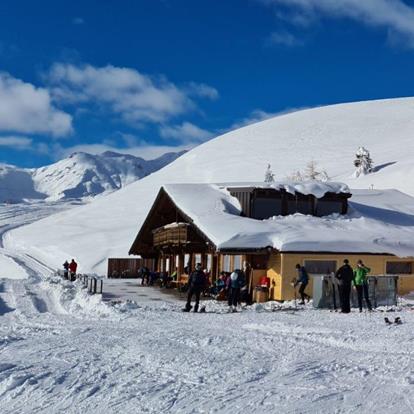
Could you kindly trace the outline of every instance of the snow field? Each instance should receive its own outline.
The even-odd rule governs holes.
[[[352,313],[348,315],[313,309],[308,305],[295,312],[291,302],[280,308],[273,302],[252,307],[235,314],[225,313],[226,304],[205,301],[208,314],[181,313],[182,302],[175,304],[159,302],[143,306],[131,303],[110,306],[101,302],[98,296],[88,296],[79,286],[51,276],[37,284],[32,281],[2,281],[0,295],[9,290],[14,298],[9,304],[17,309],[3,314],[0,329],[0,404],[3,413],[63,412],[74,413],[84,412],[201,413],[220,413],[248,411],[256,413],[293,412],[309,413],[396,412],[409,412],[414,402],[414,373],[412,349],[414,316],[409,305],[394,313]],[[402,316],[403,325],[387,327],[383,321],[384,316]],[[29,291],[21,292],[22,283]]]

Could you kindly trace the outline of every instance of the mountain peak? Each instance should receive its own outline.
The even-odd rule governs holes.
[[[6,165],[0,165],[0,203],[6,201],[20,202],[25,199],[42,199],[55,200],[71,198],[89,198],[104,193],[115,191],[156,171],[178,158],[183,153],[168,153],[154,160],[147,161],[129,154],[123,154],[112,151],[106,151],[98,155],[79,151],[71,153],[68,157],[48,166],[32,169],[27,169]]]

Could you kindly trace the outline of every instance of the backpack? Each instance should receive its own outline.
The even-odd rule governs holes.
[[[230,277],[232,282],[233,282],[237,281],[239,276],[237,272],[235,271],[233,272],[232,272]]]

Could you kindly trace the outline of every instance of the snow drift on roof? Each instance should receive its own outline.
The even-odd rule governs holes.
[[[349,252],[384,253],[394,254],[402,257],[414,255],[414,198],[395,190],[356,190],[351,198],[349,215],[334,214],[324,217],[318,217],[300,214],[285,216],[276,216],[266,220],[258,220],[240,216],[241,209],[237,199],[222,186],[211,184],[170,184],[163,187],[177,206],[192,219],[194,224],[216,245],[219,250],[256,249],[271,247],[281,251]]]
[[[299,193],[306,195],[313,195],[317,198],[322,198],[327,193],[350,193],[349,187],[346,184],[338,182],[324,182],[313,180],[309,181],[303,181],[299,182],[287,181],[282,181],[267,183],[259,182],[261,183],[242,183],[220,184],[221,186],[229,188],[251,187],[254,188],[273,188],[277,190],[284,190],[287,192],[292,194]]]

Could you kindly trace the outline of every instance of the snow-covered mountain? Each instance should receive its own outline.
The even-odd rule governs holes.
[[[161,170],[121,190],[100,198],[85,206],[75,208],[5,234],[5,243],[12,248],[24,249],[51,266],[59,266],[65,258],[75,256],[81,265],[82,271],[104,272],[107,256],[125,256],[161,185],[168,183],[197,182],[263,181],[267,163],[271,164],[276,180],[280,180],[298,170],[302,170],[310,160],[314,160],[333,180],[346,182],[351,188],[395,188],[414,196],[414,157],[414,98],[404,98],[335,105],[305,110],[283,115],[227,133],[195,148]],[[361,145],[369,150],[374,161],[374,172],[358,178],[353,177],[355,153]],[[203,203],[202,195],[194,195],[194,203]]]
[[[73,153],[69,157],[47,166],[35,169],[24,169],[8,165],[0,165],[0,202],[17,202],[27,199],[40,199],[53,200],[92,197],[100,194],[117,190],[158,170],[181,156],[185,152],[167,153],[154,160],[146,160],[142,158],[108,151],[98,155],[94,155],[82,152]]]

